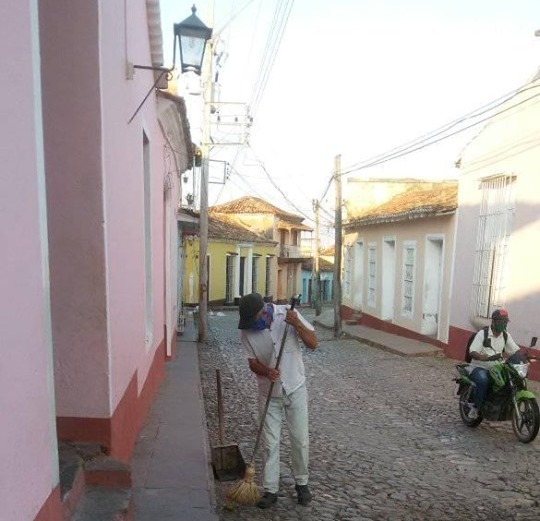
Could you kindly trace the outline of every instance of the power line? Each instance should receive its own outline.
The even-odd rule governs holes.
[[[437,136],[463,122],[482,115],[502,105],[518,92],[525,92],[530,89],[539,87],[537,85],[527,86],[534,82],[531,81],[518,88],[513,90],[478,108],[436,129],[405,143],[386,152],[379,154],[368,159],[352,165],[344,169],[344,171],[354,169],[356,166],[360,166],[367,162],[371,162],[383,157],[387,157],[389,154],[413,147],[415,145]]]
[[[381,164],[427,147],[454,136],[518,106],[539,96],[540,94],[536,94],[520,102],[488,116],[477,121],[460,129],[445,135],[437,139],[433,139],[454,127],[458,124],[485,114],[501,106],[514,96],[519,93],[525,92],[531,89],[540,87],[540,85],[533,85],[526,88],[520,88],[513,92],[513,96],[506,95],[454,121],[405,144],[390,150],[387,152],[357,163],[343,170],[342,175],[344,175],[363,169]]]
[[[488,116],[472,124],[451,133],[445,135],[438,139],[432,140],[437,136],[442,134],[459,124],[489,112],[499,107],[518,94],[540,87],[540,85],[530,85],[536,81],[534,79],[518,88],[447,124],[390,150],[354,164],[344,169],[341,174],[342,176],[357,171],[379,165],[404,156],[440,142],[467,130],[535,98],[540,95],[539,93],[520,102]],[[332,173],[322,197],[320,199],[324,199],[331,185],[334,173]]]
[[[250,111],[252,118],[257,111],[265,89],[272,68],[276,58],[294,2],[294,0],[285,0],[280,2],[276,10],[269,35],[266,45],[254,88],[253,94],[250,103]]]
[[[325,190],[323,193],[323,195],[318,199],[321,201],[324,199],[328,192],[332,183],[334,176],[334,174],[332,174],[331,177],[330,177]]]
[[[248,142],[248,145],[253,153],[258,164],[262,168],[268,179],[274,187],[291,206],[301,215],[305,218],[314,223],[314,219],[308,216],[294,204],[282,190],[275,182],[271,176],[266,168],[265,164],[258,158],[253,149]]]
[[[492,115],[487,116],[480,120],[465,127],[432,141],[422,144],[420,144],[414,148],[407,147],[402,152],[391,154],[378,160],[342,172],[342,176],[359,170],[379,165],[398,158],[402,157],[440,142],[472,128],[480,124],[521,105],[531,100],[540,96],[540,92],[516,104],[506,108]]]

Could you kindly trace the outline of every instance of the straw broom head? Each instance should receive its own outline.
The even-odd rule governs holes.
[[[260,495],[258,487],[254,482],[255,470],[253,464],[248,464],[243,479],[231,486],[227,493],[227,498],[241,504],[248,505],[255,505],[260,499]]]

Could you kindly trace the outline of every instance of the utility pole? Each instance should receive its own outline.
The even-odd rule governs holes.
[[[334,337],[339,338],[342,332],[341,311],[341,263],[342,241],[342,198],[341,175],[341,155],[335,156],[335,169],[334,173],[335,187],[335,251],[334,274],[334,279],[333,283],[334,291],[333,299],[334,305]]]
[[[211,37],[206,43],[202,75],[203,91],[203,116],[201,145],[202,157],[200,172],[200,229],[199,252],[199,310],[198,343],[206,343],[207,337],[208,286],[208,269],[207,260],[208,238],[208,189],[210,142],[210,112],[212,99],[212,68],[214,49],[214,41]],[[213,0],[209,4],[209,25],[213,27]]]
[[[320,258],[319,253],[320,249],[319,238],[319,203],[316,199],[313,202],[315,217],[315,273],[314,278],[313,291],[315,302],[315,308],[316,316],[319,316],[321,313],[321,298],[320,275]]]

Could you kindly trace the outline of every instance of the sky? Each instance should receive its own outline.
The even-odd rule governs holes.
[[[261,197],[282,209],[306,216],[306,224],[313,226],[313,199],[321,200],[323,222],[330,223],[334,210],[334,194],[331,179],[335,156],[341,154],[342,171],[426,134],[489,103],[527,83],[540,67],[540,37],[534,37],[540,26],[540,1],[534,0],[234,0],[197,1],[197,15],[219,35],[215,50],[221,57],[216,97],[223,122],[235,115],[241,120],[248,105],[254,117],[249,133],[249,146],[215,146],[211,152],[212,166],[209,205],[220,204],[245,195]],[[454,165],[462,150],[483,126],[479,124],[440,142],[378,166],[352,171],[344,176],[343,192],[345,197],[347,177],[408,177],[437,180],[455,178],[459,174]],[[190,16],[192,1],[160,0],[166,64],[172,60],[172,24]],[[179,94],[186,99],[194,142],[200,139],[201,109],[199,78],[185,75],[179,81]],[[216,143],[238,139],[238,125],[222,126],[212,134]],[[219,160],[232,164],[227,182],[220,184]],[[273,67],[260,67],[271,62]]]

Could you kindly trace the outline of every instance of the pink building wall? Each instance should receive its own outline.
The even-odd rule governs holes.
[[[124,40],[124,4],[120,2],[103,2],[101,8],[102,84],[108,86],[102,91],[103,137],[106,146],[103,165],[105,181],[106,232],[109,308],[109,332],[111,345],[112,391],[111,401],[112,411],[116,408],[136,370],[140,371],[140,381],[144,382],[152,361],[150,354],[163,342],[164,328],[164,242],[163,217],[164,167],[163,154],[164,138],[157,119],[156,97],[152,95],[132,122],[127,123],[146,95],[154,80],[152,71],[136,70],[134,80],[126,80],[126,62],[150,66],[149,38],[140,38],[147,24],[145,2],[127,3],[127,47]],[[152,341],[146,346],[144,313],[145,293],[144,243],[143,131],[150,141],[151,199],[152,216],[151,245],[152,258],[153,324]]]
[[[2,414],[2,426],[0,430],[0,519],[8,521],[35,519],[41,509],[43,518],[54,519],[59,513],[58,470],[52,382],[52,355],[47,254],[47,232],[39,73],[40,75],[37,1],[4,3],[1,8],[3,29],[0,33],[0,61],[3,65],[0,80],[0,165],[0,241],[2,248],[0,260],[0,340],[2,359],[0,366],[0,410]]]
[[[129,459],[140,427],[162,377],[166,356],[175,340],[175,292],[165,291],[165,283],[176,285],[176,203],[179,193],[178,175],[190,166],[191,146],[181,100],[174,102],[168,120],[178,140],[168,144],[169,127],[158,119],[156,94],[152,93],[132,124],[128,121],[153,84],[153,73],[138,71],[134,78],[126,78],[127,62],[151,65],[148,24],[152,25],[153,55],[160,57],[155,44],[159,10],[158,0],[75,2],[52,0],[2,3],[1,11],[4,28],[0,34],[0,58],[4,68],[0,77],[0,241],[3,253],[0,257],[0,343],[4,360],[0,367],[0,408],[4,419],[0,433],[0,520],[5,521],[59,521],[62,517],[57,439],[98,442],[119,459]],[[150,336],[145,326],[146,266],[151,266],[152,292],[150,302],[153,320]],[[145,266],[145,163],[151,234],[150,260]],[[148,162],[143,158],[143,130],[148,138]],[[173,159],[165,162],[166,145],[176,149]],[[151,8],[151,19],[147,19],[147,3]]]
[[[164,137],[158,121],[156,95],[152,93],[134,119],[128,123],[154,82],[153,72],[138,70],[131,79],[126,74],[128,63],[151,65],[146,2],[93,2],[58,4],[57,0],[42,0],[41,37],[43,59],[45,136],[51,248],[52,311],[59,438],[98,442],[109,448],[113,456],[128,459],[149,401],[162,376],[165,357],[164,274],[165,269],[164,220]],[[145,200],[143,132],[149,139],[151,267],[152,297],[151,301],[152,331],[149,335],[145,327],[145,294],[147,279],[145,269]],[[177,176],[172,176],[173,197],[177,197]]]
[[[61,417],[83,416],[102,417],[109,415],[108,376],[105,246],[103,240],[102,155],[100,100],[99,49],[97,36],[99,32],[96,2],[68,3],[58,10],[56,0],[46,0],[40,4],[40,31],[41,37],[45,148],[49,226],[53,336],[55,348],[55,372],[57,415]]]

